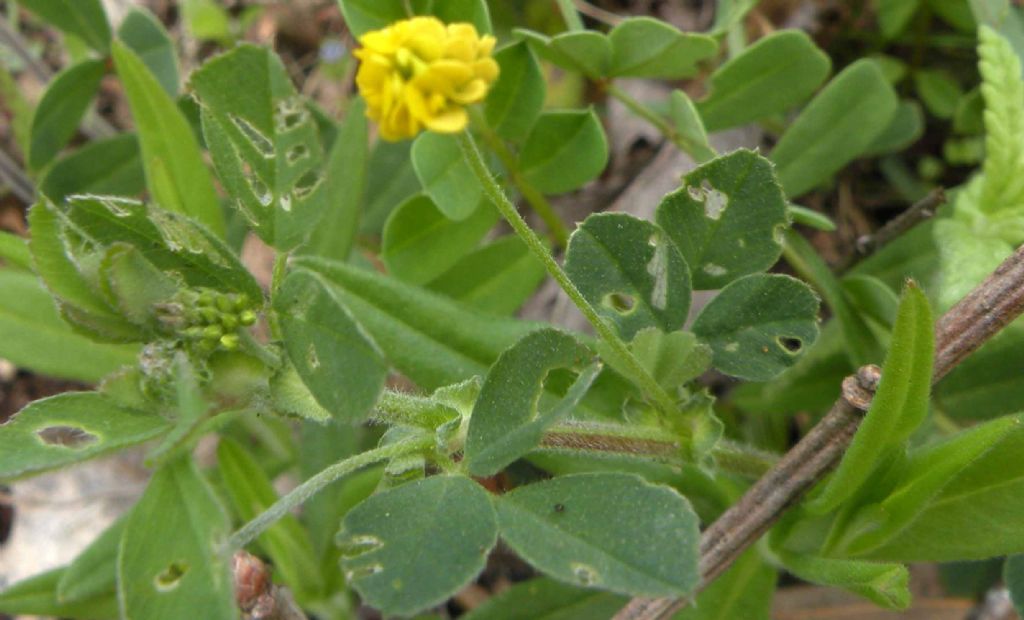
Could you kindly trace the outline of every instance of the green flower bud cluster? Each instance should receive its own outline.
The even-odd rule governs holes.
[[[173,308],[174,319],[173,323],[175,332],[186,341],[191,343],[200,353],[211,353],[218,349],[233,350],[238,348],[240,339],[239,331],[254,324],[258,318],[256,308],[246,294],[224,293],[204,288],[183,290],[179,293],[176,300],[166,306]]]

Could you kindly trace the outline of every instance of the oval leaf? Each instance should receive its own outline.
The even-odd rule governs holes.
[[[115,41],[113,45],[113,56],[118,74],[122,80],[139,136],[148,188],[154,200],[165,209],[192,216],[221,237],[224,233],[224,219],[211,176],[204,163],[203,156],[190,125],[178,107],[139,57],[123,43]]]
[[[494,56],[500,67],[500,72],[498,78],[487,97],[484,110],[488,124],[502,137],[511,140],[520,140],[526,137],[541,111],[546,94],[546,85],[539,64],[531,50],[525,42],[519,42],[499,50]]]
[[[354,508],[345,516],[337,541],[342,550],[342,565],[349,583],[367,603],[387,615],[410,615],[442,602],[467,584],[483,569],[487,555],[496,542],[497,530],[494,511],[486,491],[476,483],[464,476],[435,476],[406,484],[371,497]]]
[[[713,348],[713,366],[728,375],[755,381],[764,381],[772,378],[794,364],[803,352],[813,344],[818,335],[817,316],[820,300],[806,284],[789,276],[774,274],[757,274],[744,277],[728,285],[703,310],[692,325],[693,332]]]
[[[826,80],[831,67],[830,60],[803,31],[785,30],[761,39],[721,66],[710,77],[710,95],[698,103],[697,107],[708,131],[716,131],[749,123],[787,110],[805,100]]]
[[[518,554],[544,573],[567,583],[638,596],[687,596],[698,583],[698,519],[687,500],[669,487],[650,484],[638,476],[619,473],[589,473],[560,477],[522,487],[500,497],[495,501],[501,537]]]
[[[111,37],[110,27],[101,0],[18,0],[19,3],[47,22],[65,32],[79,37],[88,45],[103,55],[107,52],[110,45]]]
[[[229,533],[229,524],[223,508],[191,458],[186,456],[157,470],[142,497],[132,511],[125,525],[118,558],[118,595],[124,618],[183,618],[195,615],[197,610],[202,610],[202,617],[212,620],[233,620],[238,617],[228,559],[219,549]],[[183,498],[187,498],[187,509],[182,509]]]
[[[429,289],[446,295],[480,310],[498,315],[510,315],[529,299],[546,276],[545,267],[518,236],[507,235],[463,257],[450,269],[427,285]]]
[[[92,194],[136,197],[145,190],[145,179],[137,136],[131,133],[123,133],[108,139],[91,142],[56,162],[50,167],[40,184],[41,193],[58,204],[71,194]]]
[[[717,52],[718,46],[714,38],[705,35],[682,32],[664,21],[648,17],[635,17],[622,20],[607,36],[611,45],[611,59],[609,75],[615,77],[678,79],[694,75],[697,70],[697,63],[712,56]]]
[[[465,456],[469,471],[475,476],[493,475],[539,444],[545,428],[567,413],[579,402],[596,375],[593,370],[584,372],[562,400],[555,404],[541,400],[545,380],[552,371],[563,368],[578,369],[591,357],[590,352],[571,336],[553,329],[544,329],[528,335],[502,354],[488,373],[471,414],[465,449]]]
[[[309,271],[299,270],[289,275],[281,285],[273,301],[285,339],[285,348],[298,373],[318,402],[335,416],[350,422],[361,422],[382,391],[388,368],[376,345],[352,317],[330,288],[316,275]]]
[[[464,157],[455,136],[425,132],[414,141],[411,154],[414,170],[425,192],[445,216],[453,220],[463,220],[470,216],[480,205],[483,195],[483,188]]]
[[[700,290],[720,288],[740,277],[767,269],[777,261],[782,251],[782,231],[788,223],[785,198],[776,179],[772,164],[753,151],[741,149],[702,165],[685,177],[683,187],[665,197],[657,208],[656,221],[680,250],[691,270],[694,288]]]
[[[169,96],[176,97],[179,90],[179,73],[176,53],[173,41],[161,22],[149,11],[140,7],[134,7],[125,17],[118,29],[118,38],[137,54]]]
[[[53,159],[72,137],[93,100],[106,69],[105,62],[97,59],[83,61],[66,69],[56,76],[46,89],[32,119],[31,138],[29,153],[29,164],[32,169],[39,170]]]
[[[850,65],[832,80],[812,101],[781,137],[770,156],[777,166],[779,178],[788,197],[795,198],[823,182],[848,163],[866,151],[889,124],[898,107],[898,97],[876,63],[868,59],[862,59]]]
[[[565,260],[565,270],[582,294],[600,314],[615,325],[626,340],[631,340],[639,330],[653,326],[667,332],[681,328],[687,317],[690,304],[690,276],[687,264],[675,246],[658,226],[625,214],[592,214],[571,236]]]
[[[608,144],[601,124],[594,110],[546,112],[540,116],[526,140],[519,157],[520,169],[525,178],[540,191],[553,194],[571,191],[600,175],[608,161]]]

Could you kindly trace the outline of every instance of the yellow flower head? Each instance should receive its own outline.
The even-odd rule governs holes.
[[[482,101],[499,73],[498,65],[491,56],[495,41],[494,37],[487,35],[481,37],[471,23],[458,23],[446,25],[434,17],[414,17],[393,24],[386,28],[365,33],[359,40],[362,47],[353,53],[361,62],[355,81],[367,104],[367,115],[379,124],[380,134],[384,139],[397,140],[413,137],[424,128],[443,133],[454,133],[462,130],[469,123],[465,106]]]

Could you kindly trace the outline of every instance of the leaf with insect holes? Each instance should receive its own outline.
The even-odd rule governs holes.
[[[203,131],[219,176],[239,208],[263,240],[280,250],[289,250],[302,243],[325,210],[327,197],[324,187],[323,155],[317,127],[303,99],[299,97],[281,61],[271,50],[253,45],[242,45],[207,62],[189,80],[201,103]]]
[[[465,458],[469,472],[475,476],[493,475],[538,445],[546,428],[568,413],[585,394],[600,367],[581,368],[592,358],[589,350],[568,334],[552,329],[543,329],[528,335],[502,354],[488,372],[473,410],[466,439]],[[557,369],[576,369],[581,373],[560,401],[550,397],[544,398],[543,389],[545,380]]]
[[[683,187],[664,198],[656,211],[656,221],[676,245],[690,267],[694,290],[717,289],[745,275],[765,270],[776,262],[782,251],[782,232],[788,224],[786,202],[770,162],[753,151],[740,149],[706,163],[684,177]]]
[[[190,456],[184,456],[157,469],[141,498],[127,519],[118,555],[118,594],[124,618],[183,618],[193,616],[201,609],[202,618],[212,620],[235,620],[238,616],[228,555],[220,548],[230,532],[227,516],[222,505]]]
[[[686,499],[670,487],[651,484],[636,475],[620,473],[590,473],[564,476],[524,486],[495,499],[501,537],[517,554],[543,573],[567,583],[638,596],[687,596],[698,583],[698,519]]]
[[[811,347],[818,335],[817,316],[819,305],[819,299],[806,284],[789,276],[774,274],[755,274],[744,277],[729,284],[704,308],[693,324],[692,331],[713,349],[713,366],[725,374],[753,381],[767,381],[795,363],[803,352]]]
[[[638,331],[648,327],[656,327],[667,332],[681,328],[686,319],[690,304],[690,275],[688,266],[677,248],[658,226],[625,214],[606,213],[590,215],[570,238],[565,261],[565,271],[586,299],[605,319],[614,324],[625,339],[631,340]]]
[[[284,336],[285,348],[297,372],[318,402],[333,415],[342,420],[353,422],[361,422],[375,402],[384,384],[388,368],[377,345],[355,320],[333,291],[318,275],[306,270],[296,270],[285,279],[274,298],[274,308],[278,315]]]
[[[367,604],[387,615],[408,616],[442,602],[470,582],[484,567],[487,554],[496,542],[497,530],[494,511],[487,493],[479,484],[464,476],[440,475],[408,483],[372,496],[351,510],[345,517],[336,539],[342,551],[342,565],[349,583]]]
[[[0,480],[9,480],[34,474],[85,460],[157,437],[169,428],[168,422],[158,415],[131,410],[121,406],[102,394],[93,392],[72,392],[34,401],[0,427]]]
[[[109,196],[73,196],[58,208],[65,225],[65,236],[75,234],[80,245],[89,249],[120,242],[132,245],[150,262],[161,271],[174,272],[187,285],[215,288],[223,292],[244,293],[251,300],[263,299],[262,289],[232,250],[219,238],[190,218],[134,200]],[[74,258],[75,246],[68,244]]]

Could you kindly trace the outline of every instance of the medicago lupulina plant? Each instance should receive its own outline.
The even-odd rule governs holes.
[[[0,427],[0,480],[15,481],[127,448],[142,450],[153,475],[137,503],[70,563],[0,591],[0,612],[83,618],[355,618],[360,602],[390,617],[426,616],[478,579],[492,557],[519,556],[529,577],[467,614],[475,620],[550,615],[568,618],[767,618],[778,572],[848,590],[894,610],[910,604],[906,562],[978,560],[1024,552],[1022,389],[1017,378],[1024,334],[1014,325],[934,388],[933,384],[1019,313],[1024,163],[1024,87],[1009,5],[945,17],[977,33],[982,85],[955,113],[964,137],[950,143],[951,161],[983,143],[983,165],[932,221],[910,228],[942,202],[935,193],[861,245],[877,252],[837,276],[792,224],[833,231],[829,218],[793,203],[858,159],[894,153],[915,141],[924,122],[920,104],[897,97],[892,59],[861,58],[832,75],[830,58],[801,30],[780,30],[745,45],[745,18],[756,2],[721,2],[709,33],[685,32],[652,17],[630,17],[587,30],[572,2],[558,1],[564,33],[494,27],[485,1],[340,0],[341,14],[356,40],[353,95],[340,122],[298,91],[284,62],[269,48],[242,43],[209,58],[180,84],[174,43],[161,22],[141,7],[131,10],[113,33],[99,0],[18,0],[29,12],[80,45],[75,63],[53,78],[20,135],[29,172],[14,190],[32,198],[28,239],[0,235],[0,355],[28,369],[98,385],[32,402]],[[553,69],[589,82],[657,130],[694,165],[645,219],[618,210],[590,214],[570,232],[551,199],[593,182],[609,165],[609,141],[597,109],[546,106]],[[108,72],[117,77],[135,128],[61,155]],[[587,322],[583,331],[512,316],[549,277]],[[770,149],[717,150],[707,134],[758,122],[777,138]],[[675,89],[654,105],[633,97],[626,79],[706,82],[703,98]],[[823,411],[837,405],[786,457],[785,414]],[[261,283],[240,258],[245,238],[261,240],[275,255],[271,276]],[[937,118],[947,109],[932,69],[919,70],[921,99]],[[884,36],[896,36],[909,22],[891,9],[881,13]],[[1019,583],[1020,564],[1011,558],[1005,579]],[[932,302],[947,313],[935,329]],[[278,494],[278,479],[302,480]]]

